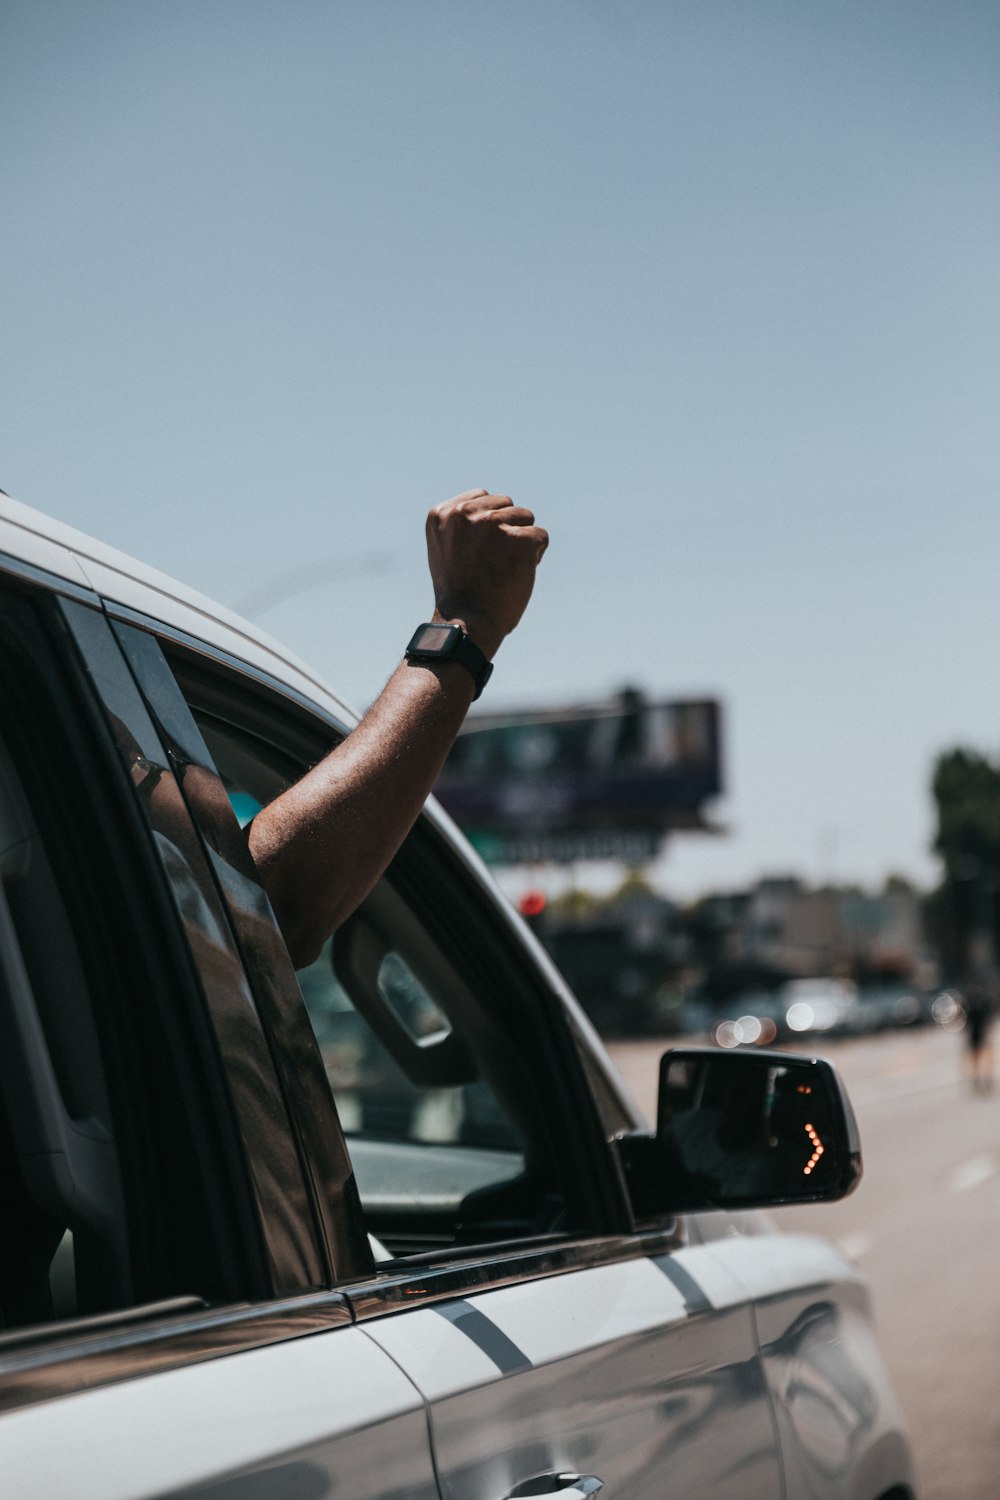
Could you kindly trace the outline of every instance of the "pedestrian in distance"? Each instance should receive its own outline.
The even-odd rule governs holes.
[[[976,978],[966,987],[964,999],[967,1071],[972,1091],[976,1093],[988,1093],[992,1089],[994,1077],[994,1058],[990,1033],[995,1009],[993,988],[984,978]]]

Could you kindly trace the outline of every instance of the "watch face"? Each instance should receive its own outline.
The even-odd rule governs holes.
[[[427,624],[414,635],[409,647],[411,651],[434,653],[440,652],[447,648],[455,632],[455,626],[444,624],[440,625]]]

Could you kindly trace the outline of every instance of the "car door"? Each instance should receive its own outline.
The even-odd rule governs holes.
[[[167,752],[96,597],[10,558],[0,560],[0,1012],[0,1470],[3,1493],[15,1500],[120,1500],[177,1495],[253,1500],[265,1494],[307,1500],[331,1494],[432,1500],[437,1494],[422,1398],[400,1368],[359,1328],[344,1293],[330,1289],[329,1253],[292,1118],[229,910],[185,802],[182,762]]]
[[[750,1305],[734,1277],[700,1245],[688,1245],[675,1221],[636,1230],[562,999],[514,920],[456,842],[431,817],[415,828],[382,883],[299,980],[338,1109],[377,1263],[339,1282],[360,1327],[428,1401],[435,1462],[442,1496],[492,1500],[519,1493],[593,1492],[598,1483],[618,1497],[776,1495],[782,1485],[774,1424],[756,1349]],[[235,815],[247,818],[330,744],[340,728],[242,668],[191,654],[182,640],[159,641],[203,740],[198,754],[225,786]],[[163,716],[178,710],[162,677],[156,690]]]
[[[878,1347],[868,1288],[861,1271],[834,1246],[811,1236],[784,1234],[762,1238],[720,1234],[711,1240],[711,1256],[739,1282],[753,1302],[764,1370],[772,1395],[783,1455],[786,1495],[830,1500],[849,1495],[865,1500],[879,1496],[912,1493],[912,1460],[896,1400]]]
[[[479,1273],[494,1284],[486,1291],[471,1289],[423,1311],[385,1316],[384,1288],[355,1295],[369,1335],[409,1373],[431,1404],[432,1433],[442,1496],[495,1500],[521,1494],[548,1495],[601,1485],[610,1496],[774,1496],[781,1484],[773,1427],[744,1298],[736,1285],[694,1249],[621,1260],[594,1244],[590,1267],[581,1247],[567,1256],[492,1262]]]

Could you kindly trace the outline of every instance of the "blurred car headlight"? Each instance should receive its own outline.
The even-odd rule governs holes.
[[[791,1031],[798,1032],[804,1032],[814,1027],[815,1014],[812,1005],[803,1001],[792,1003],[786,1014],[786,1023]]]
[[[963,1027],[965,1020],[964,1009],[953,994],[946,991],[938,995],[933,1002],[931,1008],[931,1015],[935,1023],[948,1030],[959,1030]]]
[[[717,1025],[714,1032],[714,1039],[717,1045],[726,1048],[734,1048],[740,1046],[767,1046],[777,1038],[777,1028],[772,1019],[749,1014],[734,1020],[724,1020]]]

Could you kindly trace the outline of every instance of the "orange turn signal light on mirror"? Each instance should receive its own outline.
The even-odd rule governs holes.
[[[824,1153],[825,1149],[818,1135],[811,1124],[806,1124],[805,1129],[810,1142],[813,1148],[813,1153],[803,1171],[804,1175],[810,1175]]]

